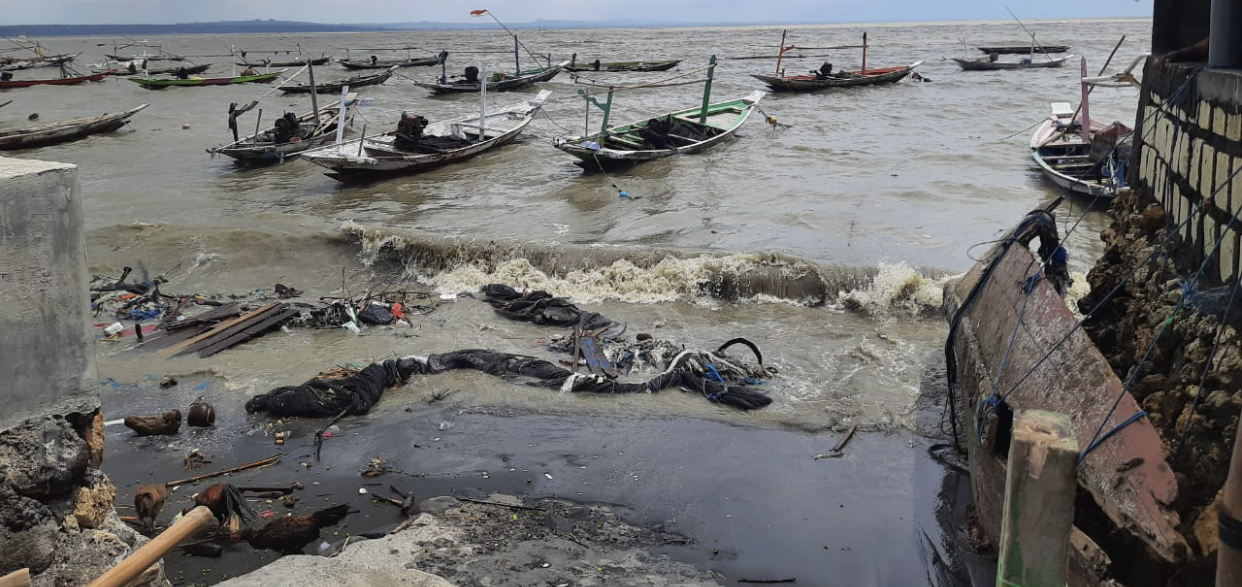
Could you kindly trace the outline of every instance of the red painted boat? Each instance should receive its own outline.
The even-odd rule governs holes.
[[[107,73],[97,73],[90,75],[74,77],[47,79],[25,80],[14,80],[0,81],[0,89],[29,87],[36,85],[72,85],[87,82],[99,82],[104,81],[107,76]]]

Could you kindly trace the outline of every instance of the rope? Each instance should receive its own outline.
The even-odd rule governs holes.
[[[703,79],[683,82],[659,84],[655,83],[632,86],[618,86],[594,83],[580,81],[574,78],[575,84],[591,87],[609,88],[615,91],[644,88],[663,87],[672,87],[705,83],[709,80]]]
[[[1114,435],[1129,425],[1148,415],[1147,411],[1138,411],[1097,440],[1093,440],[1086,449],[1081,452],[1076,461],[1080,463],[1093,451]]]
[[[616,91],[638,89],[650,87],[664,87],[659,85],[674,80],[686,77],[717,66],[708,66],[678,74],[678,75],[644,84],[629,86],[617,86],[613,84],[602,83],[598,80],[576,74],[570,75],[574,82],[583,85],[602,87],[606,87]],[[668,84],[671,85],[686,85],[705,82],[707,80],[696,80],[696,81],[679,84]],[[579,78],[588,79],[591,83],[580,82]]]
[[[1203,395],[1203,385],[1218,350],[1222,333],[1227,323],[1239,289],[1239,285],[1242,285],[1242,277],[1235,280],[1229,299],[1216,330],[1213,345],[1207,358],[1192,401],[1186,423],[1183,427],[1173,454],[1176,459],[1181,455],[1188,432],[1192,424],[1193,419]]]

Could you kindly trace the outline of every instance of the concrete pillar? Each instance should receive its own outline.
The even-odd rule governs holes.
[[[1211,0],[1210,30],[1211,36],[1209,47],[1208,68],[1231,69],[1242,68],[1242,0]]]
[[[1152,46],[1152,55],[1160,55],[1199,42],[1208,36],[1212,0],[1154,0],[1153,11]]]
[[[47,415],[90,414],[99,407],[93,345],[90,329],[89,296],[80,194],[76,165],[0,157],[0,333],[0,402],[0,431],[30,419]]]

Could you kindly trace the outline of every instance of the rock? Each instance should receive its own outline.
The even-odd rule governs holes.
[[[1209,504],[1200,514],[1193,526],[1193,534],[1197,541],[1200,555],[1204,557],[1214,556],[1218,548],[1218,523],[1217,518],[1223,493],[1218,493],[1214,501]]]
[[[33,574],[43,571],[50,563],[61,531],[51,510],[36,500],[17,495],[7,486],[0,484],[0,546],[0,576],[29,566]]]
[[[71,534],[64,534],[57,545],[54,559],[51,565],[33,581],[33,587],[78,587],[87,585],[129,555],[137,545],[137,541],[128,541],[117,533],[102,529],[94,529]],[[143,573],[148,580],[144,583],[129,583],[131,587],[140,585],[167,586],[171,584],[163,577],[162,562],[157,562],[155,571],[147,571]]]
[[[16,494],[37,499],[66,494],[76,486],[86,471],[89,458],[87,446],[65,419],[46,417],[29,420],[18,426],[0,433],[0,483],[10,485]]]
[[[104,417],[101,411],[97,411],[82,436],[87,446],[88,452],[88,460],[91,467],[97,468],[101,467],[104,457],[105,432],[104,429]]]
[[[107,476],[97,469],[89,469],[87,476],[87,485],[78,489],[74,504],[73,516],[80,528],[92,529],[101,527],[113,511],[112,505],[116,495],[117,489]]]
[[[1162,229],[1165,225],[1165,210],[1160,204],[1152,204],[1145,209],[1142,213],[1134,216],[1131,221],[1141,230],[1152,232]]]
[[[248,574],[219,583],[217,587],[270,587],[274,585],[329,585],[336,587],[452,587],[451,583],[440,577],[413,569],[376,568],[365,564],[344,564],[335,559],[309,555],[284,556],[272,563]]]
[[[418,508],[418,512],[433,515],[440,515],[450,509],[458,507],[462,504],[458,499],[447,496],[440,496],[427,499],[419,503]]]

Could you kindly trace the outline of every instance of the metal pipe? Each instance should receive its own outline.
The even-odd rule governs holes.
[[[1242,0],[1212,0],[1211,4],[1208,67],[1225,69],[1242,68],[1242,18]]]

